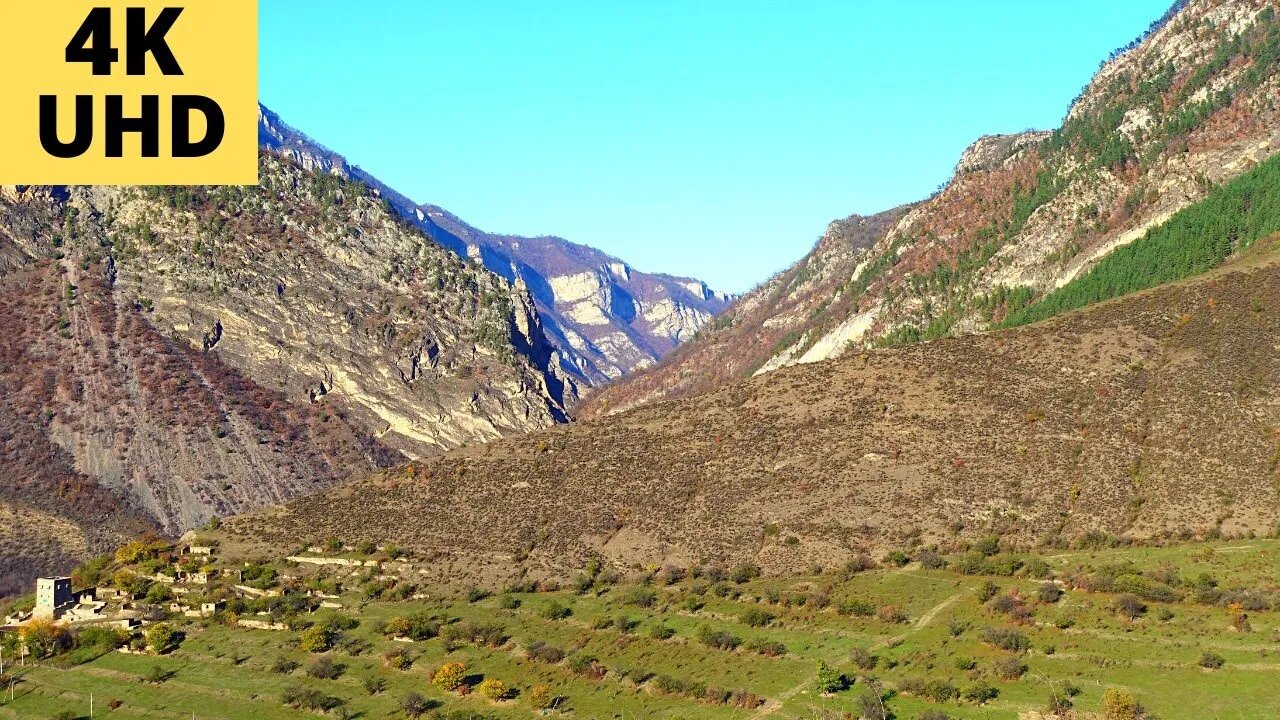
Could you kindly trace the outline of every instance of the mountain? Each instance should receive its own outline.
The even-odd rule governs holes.
[[[586,385],[602,385],[655,363],[679,344],[691,338],[732,300],[729,295],[711,290],[701,280],[640,272],[621,260],[596,249],[555,237],[523,237],[493,234],[476,229],[442,208],[432,205],[418,205],[283,122],[278,115],[261,106],[259,142],[265,148],[288,155],[307,168],[354,178],[377,188],[396,210],[440,244],[463,258],[478,260],[489,270],[529,289],[547,334],[577,382]]]
[[[465,262],[401,219],[374,188],[295,163],[285,156],[261,154],[261,186],[209,188],[6,187],[0,194],[0,514],[13,520],[0,535],[7,579],[61,570],[146,528],[172,535],[221,516],[280,502],[407,459],[563,422],[574,390],[545,337],[530,294],[474,263]]]
[[[394,544],[441,558],[432,566],[444,581],[498,583],[516,578],[565,577],[597,557],[618,568],[752,562],[773,573],[837,565],[858,554],[933,543],[952,548],[994,532],[1007,547],[1056,546],[1098,533],[1139,538],[1273,531],[1280,520],[1280,354],[1280,235],[1207,276],[1156,288],[1025,327],[850,354],[834,360],[787,367],[704,394],[459,450],[371,476],[320,495],[231,520],[224,525],[242,542],[277,549],[333,538]]]
[[[681,347],[662,363],[591,396],[579,412],[585,416],[616,412],[646,402],[686,396],[780,367],[826,359],[880,345],[906,343],[984,331],[997,326],[1086,275],[1106,257],[1167,224],[1179,212],[1205,199],[1213,189],[1261,164],[1280,149],[1280,109],[1276,71],[1280,64],[1280,24],[1274,3],[1261,0],[1179,0],[1142,38],[1113,55],[1073,104],[1058,130],[981,138],[964,153],[950,182],[936,195],[917,204],[864,220],[856,218],[834,223],[812,252],[791,268],[745,296],[694,342]]]

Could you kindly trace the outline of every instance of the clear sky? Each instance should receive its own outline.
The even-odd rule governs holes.
[[[1139,35],[1172,0],[1078,0],[1052,3],[1023,0],[647,0],[619,1],[261,0],[261,98],[290,123],[417,201],[438,204],[484,230],[525,235],[553,234],[601,248],[644,270],[698,276],[719,289],[742,292],[803,256],[831,220],[854,213],[871,213],[925,197],[948,178],[962,150],[979,135],[1057,126],[1071,101],[1110,52]]]

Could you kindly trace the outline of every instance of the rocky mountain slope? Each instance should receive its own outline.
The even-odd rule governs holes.
[[[700,280],[637,271],[621,260],[596,249],[552,236],[524,237],[488,233],[471,226],[439,206],[417,204],[283,122],[277,115],[264,107],[260,109],[260,146],[289,156],[304,166],[353,178],[377,188],[396,210],[443,246],[453,250],[459,257],[479,260],[489,270],[530,290],[547,334],[576,380],[585,385],[601,385],[655,363],[679,344],[687,340],[729,304],[731,296],[713,291]]]
[[[457,580],[567,574],[596,556],[621,566],[746,561],[780,573],[815,563],[830,567],[858,553],[936,542],[946,547],[995,531],[1010,545],[1056,545],[1094,532],[1136,536],[1272,531],[1280,519],[1280,353],[1280,247],[1265,243],[1225,269],[1021,328],[846,355],[836,360],[781,369],[706,394],[460,450],[337,488],[329,493],[230,521],[226,526],[245,541],[292,547],[299,539],[390,542],[441,555],[440,571]],[[333,512],[357,504],[377,508],[377,524],[360,513]]]
[[[1215,187],[1266,160],[1280,150],[1280,20],[1274,0],[1180,0],[1143,38],[1113,56],[1074,103],[1060,130],[981,138],[963,154],[951,181],[935,196],[909,208],[880,216],[875,231],[851,252],[840,239],[846,223],[836,223],[811,254],[784,273],[750,293],[696,342],[681,348],[658,367],[594,395],[580,411],[585,415],[613,412],[647,401],[683,396],[774,368],[829,358],[868,347],[964,334],[987,329],[1088,271],[1103,257],[1135,240],[1204,197]]]
[[[53,572],[146,526],[172,534],[209,520],[323,489],[347,477],[410,458],[561,422],[573,389],[545,338],[531,296],[474,263],[465,262],[406,223],[369,187],[263,153],[260,187],[190,188],[5,188],[0,191],[0,352],[0,513],[23,519],[0,532],[0,555],[21,568]]]

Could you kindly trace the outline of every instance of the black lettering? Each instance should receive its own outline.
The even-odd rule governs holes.
[[[173,157],[201,157],[209,155],[219,147],[225,134],[225,116],[220,106],[213,100],[205,96],[187,95],[178,95],[173,97]],[[207,127],[204,138],[197,141],[191,140],[191,118],[189,114],[193,111],[198,111],[205,116]]]
[[[159,157],[160,129],[159,96],[149,95],[141,97],[142,110],[140,118],[124,118],[123,103],[123,96],[109,94],[106,98],[105,129],[106,158],[123,158],[123,137],[125,133],[140,133],[142,141],[142,157],[151,158]]]
[[[126,71],[128,75],[146,75],[146,58],[149,53],[154,57],[159,68],[164,75],[184,75],[182,69],[170,48],[165,37],[184,10],[170,7],[162,10],[157,20],[148,28],[146,24],[145,8],[127,8],[126,21],[127,34],[126,43]]]
[[[67,63],[88,63],[92,65],[92,75],[111,75],[112,65],[119,60],[119,51],[112,47],[111,9],[106,7],[93,8],[66,48],[65,59]]]
[[[68,159],[82,156],[90,147],[93,140],[93,96],[79,95],[75,97],[75,133],[71,142],[65,144],[60,140],[57,129],[58,113],[58,97],[51,95],[41,95],[39,101],[39,132],[41,145],[48,154],[56,158]]]

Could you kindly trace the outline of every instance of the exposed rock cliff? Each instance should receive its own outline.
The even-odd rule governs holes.
[[[5,304],[0,375],[0,413],[4,414],[0,498],[4,510],[22,516],[48,516],[78,530],[38,551],[26,537],[0,537],[2,555],[28,559],[23,570],[57,571],[149,523],[167,533],[313,491],[389,463],[562,422],[573,389],[558,373],[558,357],[545,338],[531,296],[480,266],[461,260],[400,218],[373,189],[270,153],[262,154],[260,187],[190,188],[6,188],[0,198],[0,298]],[[91,517],[39,488],[68,487],[109,518]],[[42,476],[32,464],[54,468]]]
[[[514,283],[519,282],[530,290],[546,331],[576,381],[588,385],[605,383],[654,363],[679,344],[687,340],[731,302],[727,294],[712,291],[700,280],[641,272],[596,249],[551,236],[523,237],[488,233],[475,228],[439,206],[417,204],[286,124],[274,112],[260,107],[260,145],[287,156],[308,168],[353,178],[377,188],[400,214],[460,257],[481,262],[486,268]]]

